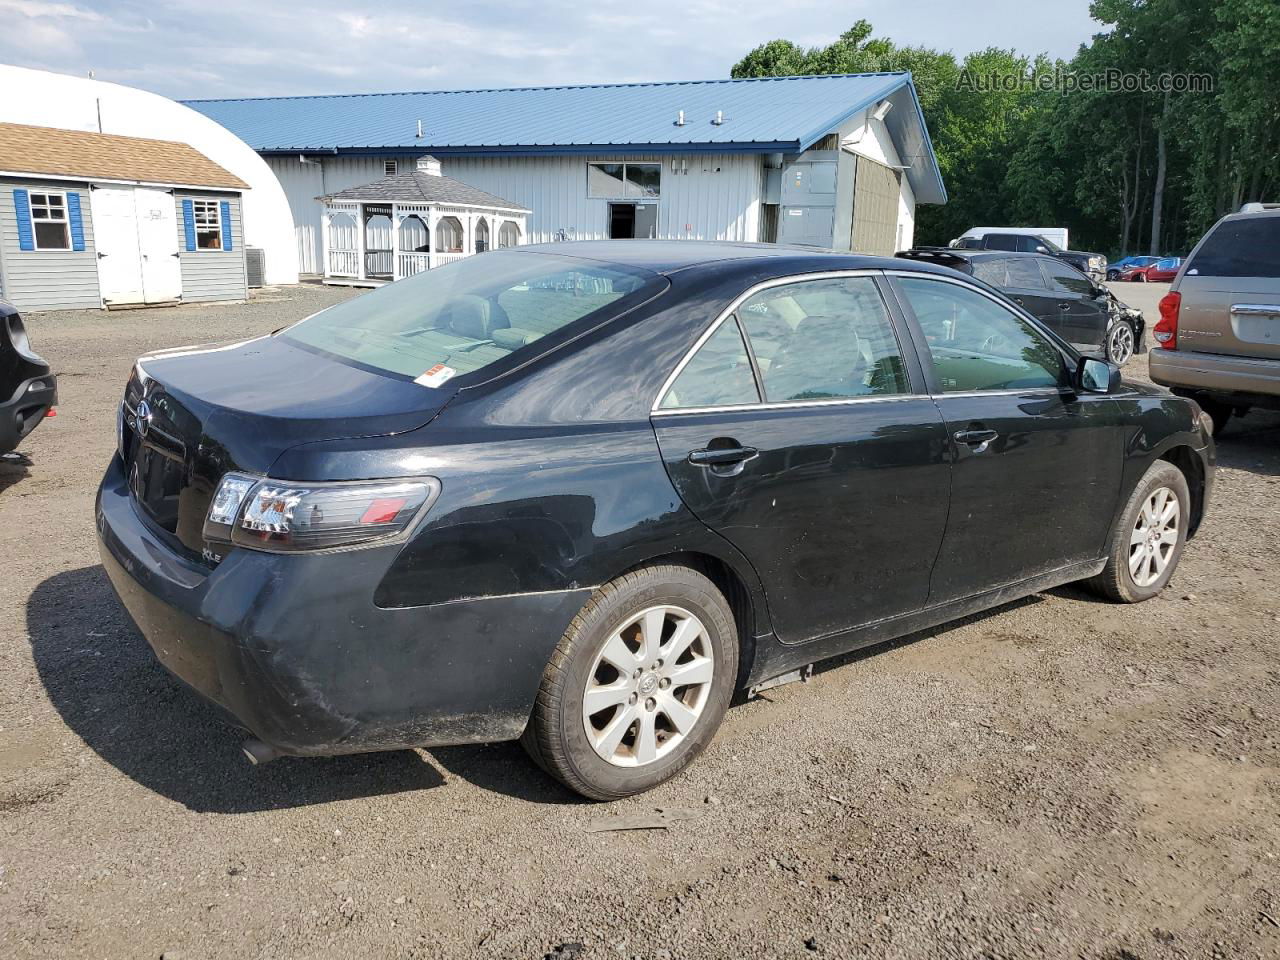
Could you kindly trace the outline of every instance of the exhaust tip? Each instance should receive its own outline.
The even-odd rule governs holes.
[[[275,748],[257,739],[248,739],[242,745],[242,751],[249,762],[256,766],[265,764],[281,756]]]

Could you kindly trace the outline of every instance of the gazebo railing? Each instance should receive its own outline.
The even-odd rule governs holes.
[[[359,274],[359,253],[355,250],[331,249],[328,252],[327,274],[332,276],[356,278]]]
[[[468,252],[446,253],[440,252],[436,252],[432,254],[432,267],[439,267],[475,255]]]
[[[397,255],[397,266],[396,279],[401,279],[415,275],[431,268],[431,254],[424,252],[402,252]]]

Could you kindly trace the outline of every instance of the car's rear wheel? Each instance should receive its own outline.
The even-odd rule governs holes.
[[[1103,596],[1119,602],[1134,603],[1148,600],[1160,593],[1169,582],[1179,562],[1189,529],[1191,514],[1191,497],[1186,478],[1177,467],[1166,461],[1158,461],[1148,470],[1133,492],[1112,532],[1106,566],[1101,573],[1087,581],[1088,585]]]
[[[1107,335],[1106,348],[1109,360],[1117,366],[1121,366],[1130,360],[1135,352],[1136,338],[1133,327],[1126,321],[1122,321],[1115,323]]]
[[[732,611],[720,591],[704,575],[684,566],[656,565],[637,569],[600,588],[571,623],[547,666],[523,743],[535,761],[572,790],[595,800],[612,800],[643,792],[674,776],[690,763],[714,736],[730,700],[737,672],[738,642]]]

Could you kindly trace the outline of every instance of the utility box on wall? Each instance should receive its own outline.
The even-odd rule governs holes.
[[[778,230],[778,242],[786,244],[803,244],[830,248],[833,244],[838,162],[835,157],[811,152],[802,159],[786,164],[783,168],[781,178],[781,207]]]

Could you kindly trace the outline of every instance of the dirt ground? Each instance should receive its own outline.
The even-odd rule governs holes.
[[[511,744],[247,765],[235,732],[161,669],[118,607],[98,563],[92,519],[93,491],[112,451],[115,408],[133,357],[150,349],[266,332],[349,293],[303,287],[264,292],[253,304],[31,317],[30,338],[60,374],[61,409],[25,443],[31,468],[0,467],[0,950],[4,958],[231,957],[525,958],[906,957],[1264,958],[1280,955],[1280,416],[1257,414],[1231,424],[1221,440],[1217,498],[1165,596],[1141,606],[1107,605],[1075,589],[1057,590],[821,668],[814,678],[732,708],[712,748],[685,775],[648,795],[604,807],[580,802],[547,779]],[[1153,313],[1159,285],[1122,291]],[[664,828],[616,832],[633,817]],[[1135,358],[1127,375],[1145,377],[1145,357]]]

